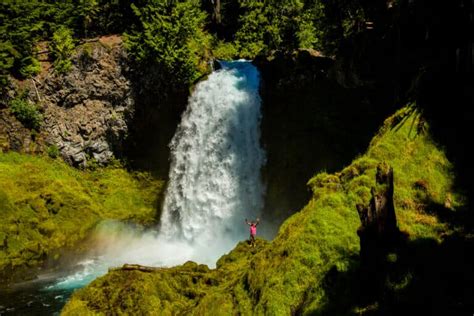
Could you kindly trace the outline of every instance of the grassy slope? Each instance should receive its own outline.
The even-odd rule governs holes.
[[[375,170],[379,161],[385,161],[393,166],[395,175],[395,205],[400,229],[410,233],[410,240],[429,239],[437,243],[441,241],[441,235],[452,232],[452,227],[440,220],[436,213],[429,211],[431,206],[448,204],[453,210],[461,204],[461,197],[453,192],[453,177],[450,164],[440,149],[433,143],[428,134],[415,133],[418,117],[405,107],[387,120],[378,135],[373,139],[366,154],[354,160],[352,164],[336,174],[320,173],[307,182],[313,192],[313,197],[303,209],[284,222],[276,238],[269,244],[260,241],[258,251],[247,252],[245,243],[240,243],[231,253],[221,258],[215,270],[203,272],[197,277],[190,273],[186,265],[151,273],[118,270],[96,280],[87,287],[76,292],[63,311],[63,315],[84,315],[88,313],[136,313],[148,315],[157,314],[201,314],[286,315],[295,313],[318,314],[330,310],[339,282],[328,285],[328,276],[349,274],[358,263],[359,240],[356,232],[360,223],[355,207],[355,203],[367,203],[370,198],[370,189],[375,183]],[[346,299],[347,293],[336,298],[342,302],[337,313],[345,313],[354,303]]]
[[[80,171],[69,166],[59,160],[54,160],[48,157],[17,154],[17,153],[0,154],[0,208],[2,219],[0,223],[0,277],[7,278],[11,270],[22,270],[21,267],[34,266],[44,260],[46,256],[58,258],[60,249],[64,247],[71,247],[84,238],[89,231],[102,219],[110,219],[131,220],[145,224],[156,220],[156,203],[164,182],[154,180],[143,174],[131,175],[121,167],[111,167],[94,171]]]

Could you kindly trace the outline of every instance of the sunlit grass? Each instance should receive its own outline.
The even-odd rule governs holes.
[[[0,222],[0,272],[6,267],[13,268],[26,265],[33,266],[49,256],[58,258],[60,248],[71,247],[86,237],[87,233],[102,219],[132,220],[144,224],[149,224],[156,220],[157,204],[164,182],[155,180],[145,174],[132,174],[120,167],[111,167],[94,171],[81,171],[71,167],[61,161],[44,156],[32,156],[12,152],[10,153],[0,153],[0,210],[2,218]]]

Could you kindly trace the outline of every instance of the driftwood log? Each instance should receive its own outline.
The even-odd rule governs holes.
[[[158,267],[154,267],[144,266],[137,264],[125,264],[119,269],[122,270],[137,270],[143,272],[154,272],[163,269],[163,268]]]
[[[372,196],[369,205],[365,206],[360,204],[356,205],[361,224],[357,232],[360,239],[360,250],[361,260],[363,264],[375,264],[400,241],[402,235],[398,229],[393,199],[394,188],[393,179],[393,168],[383,162],[377,166],[376,180],[376,184],[371,191]]]

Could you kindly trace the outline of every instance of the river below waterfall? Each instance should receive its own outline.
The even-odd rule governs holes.
[[[259,72],[250,62],[246,61],[221,62],[221,69],[213,72],[208,78],[197,85],[189,100],[188,106],[171,142],[171,162],[169,179],[159,229],[143,231],[131,225],[114,222],[104,222],[95,230],[91,252],[71,269],[58,274],[41,276],[39,280],[24,283],[7,290],[0,289],[0,314],[41,315],[57,314],[75,289],[83,287],[97,277],[106,273],[109,268],[131,263],[154,266],[171,266],[181,264],[189,260],[214,266],[219,257],[233,248],[237,242],[248,237],[248,231],[243,219],[257,217],[262,209],[265,189],[262,183],[260,171],[265,162],[265,155],[260,145],[260,121]]]

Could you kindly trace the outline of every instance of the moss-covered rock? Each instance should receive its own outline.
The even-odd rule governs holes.
[[[80,171],[71,167],[59,160],[55,160],[45,156],[31,156],[12,152],[5,154],[0,153],[0,210],[2,218],[0,222],[0,279],[8,280],[34,276],[35,272],[30,268],[35,267],[48,257],[59,259],[60,249],[72,247],[85,238],[89,231],[100,221],[104,219],[130,220],[144,224],[149,224],[155,221],[157,217],[158,202],[163,185],[162,181],[155,180],[146,174],[131,174],[121,167],[112,167],[90,171]]]
[[[423,240],[429,240],[431,245],[441,244],[444,235],[448,235],[457,229],[455,224],[442,219],[433,207],[444,203],[450,197],[453,215],[463,204],[462,196],[453,190],[454,180],[451,164],[426,132],[418,133],[411,127],[418,123],[419,117],[415,112],[405,107],[386,121],[365,155],[354,160],[352,164],[335,174],[320,173],[307,182],[313,191],[313,197],[303,209],[286,220],[271,243],[259,242],[259,247],[254,250],[241,243],[232,251],[218,260],[216,270],[198,270],[198,265],[189,263],[173,268],[161,269],[152,273],[115,270],[95,281],[87,287],[76,292],[63,310],[63,315],[84,315],[88,313],[111,314],[198,314],[227,315],[232,314],[255,315],[326,314],[368,314],[383,311],[383,306],[396,306],[398,301],[361,301],[356,289],[359,258],[359,239],[356,232],[360,224],[355,205],[368,202],[370,198],[370,188],[375,185],[375,173],[378,162],[385,162],[394,168],[395,182],[394,201],[400,229],[408,233],[410,242],[417,244]],[[424,280],[414,276],[416,268],[407,263],[418,248],[414,246],[405,252],[391,254],[387,260],[393,265],[393,271],[401,271],[396,278],[390,278],[380,291],[380,297],[403,298],[404,307],[413,303],[417,287],[411,292],[403,292],[411,286],[410,280]],[[404,120],[399,118],[410,111]],[[424,182],[422,190],[418,184]]]
[[[75,293],[75,297],[68,305],[64,314],[81,315],[100,313],[107,314],[164,315],[187,314],[237,314],[250,315],[252,311],[252,300],[249,296],[248,289],[248,277],[247,268],[255,256],[266,248],[268,243],[262,239],[257,239],[256,247],[251,248],[247,242],[240,242],[233,251],[219,259],[216,269],[211,270],[205,265],[200,265],[190,261],[178,267],[158,269],[154,272],[145,272],[137,270],[130,270],[114,269],[105,276],[97,279],[85,289],[79,290]]]

